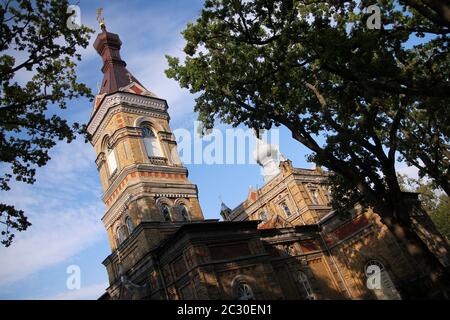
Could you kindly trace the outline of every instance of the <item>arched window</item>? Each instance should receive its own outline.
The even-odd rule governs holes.
[[[396,288],[388,272],[380,261],[376,260],[370,260],[365,264],[364,270],[366,277],[366,284],[367,286],[374,294],[377,300],[397,300],[402,299]]]
[[[237,299],[240,300],[254,300],[254,296],[252,288],[247,283],[243,282],[239,282],[237,288]]]
[[[125,220],[129,235],[133,232],[134,228],[134,226],[131,218],[129,217],[128,216]]]
[[[108,137],[106,137],[104,141],[104,153],[105,151],[110,176],[114,174],[117,169],[117,163],[115,155],[114,148],[111,146],[110,141]]]
[[[310,300],[314,299],[314,295],[311,286],[307,277],[305,273],[299,270],[297,278],[299,288],[301,293],[301,297],[304,299]]]
[[[148,123],[144,123],[141,128],[142,130],[143,136],[143,140],[147,154],[150,157],[163,157],[163,155],[160,144],[152,128]]]
[[[268,220],[268,216],[267,216],[266,212],[262,212],[259,214],[259,218],[262,222],[266,222]]]
[[[318,189],[314,186],[310,185],[309,184],[308,189],[312,199],[313,204],[319,204],[320,202],[320,197]]]
[[[286,202],[284,200],[280,205],[284,212],[287,217],[290,217],[291,216],[291,212]]]
[[[117,234],[117,238],[119,246],[126,238],[125,228],[124,226],[119,226],[121,227],[118,227],[116,232]]]
[[[170,211],[167,205],[162,205],[161,209],[164,219],[166,222],[171,221]]]
[[[187,207],[184,205],[180,205],[180,212],[183,220],[185,221],[189,221],[190,219],[189,213]]]

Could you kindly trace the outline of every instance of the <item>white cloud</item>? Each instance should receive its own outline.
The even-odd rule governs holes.
[[[38,169],[36,185],[13,183],[11,191],[0,194],[6,203],[13,204],[25,211],[33,225],[26,232],[18,233],[12,246],[8,248],[0,247],[0,287],[6,290],[10,284],[24,279],[37,272],[63,262],[96,243],[106,235],[100,220],[104,210],[100,197],[102,192],[98,175],[94,162],[95,155],[91,145],[84,144],[81,138],[70,144],[60,143],[51,151],[52,159],[47,166]],[[192,118],[193,98],[188,91],[180,88],[176,82],[167,78],[163,71],[168,67],[164,54],[182,56],[183,40],[180,32],[185,26],[185,12],[179,10],[162,12],[159,8],[130,6],[123,2],[108,4],[104,14],[109,31],[118,33],[123,41],[122,54],[130,70],[147,88],[168,101],[172,119],[179,122]],[[92,59],[98,59],[97,78],[101,79],[101,60],[92,46],[98,32],[94,11],[90,12],[82,11],[82,22],[96,29],[88,48],[80,50],[83,59],[78,68],[80,78],[93,76],[91,66]],[[65,292],[55,297],[71,299],[89,297],[97,298],[108,285],[99,284],[76,291]],[[123,14],[124,10],[133,19],[124,19]],[[79,113],[87,114],[85,109],[80,109]],[[90,104],[82,107],[90,109]]]
[[[195,104],[193,95],[186,89],[180,88],[179,84],[175,81],[166,77],[165,70],[169,67],[164,54],[179,56],[182,51],[182,40],[178,40],[168,44],[165,48],[153,49],[138,55],[133,55],[127,62],[131,71],[147,89],[153,92],[159,97],[167,100],[169,105],[169,112],[173,120],[178,121],[185,116],[192,113]]]
[[[0,287],[19,281],[36,272],[59,263],[77,254],[100,240],[103,234],[106,238],[104,229],[100,220],[103,213],[104,207],[99,197],[100,193],[99,181],[94,161],[94,155],[89,152],[92,147],[79,139],[71,144],[60,143],[51,152],[52,159],[47,166],[39,169],[38,182],[34,185],[26,185],[22,183],[14,184],[12,190],[1,194],[7,196],[4,201],[24,210],[33,225],[27,230],[17,234],[12,246],[8,248],[0,247],[0,259],[2,263],[0,270]]]
[[[39,300],[92,300],[97,299],[104,293],[106,288],[108,287],[108,283],[101,283],[99,284],[91,285],[86,287],[82,287],[78,290],[67,290],[67,291],[54,296],[43,298],[39,298]]]
[[[413,166],[409,166],[404,163],[402,163],[397,166],[397,173],[404,175],[405,175],[411,178],[418,179],[419,177],[419,173],[418,175],[419,170],[415,167]]]
[[[104,231],[99,219],[101,215],[101,208],[93,206],[92,207],[71,209],[59,213],[43,214],[39,217],[29,231],[17,238],[12,247],[0,249],[0,254],[2,262],[2,267],[0,270],[0,286],[6,285],[22,279],[29,275],[48,267],[64,261],[85,249],[98,241]]]

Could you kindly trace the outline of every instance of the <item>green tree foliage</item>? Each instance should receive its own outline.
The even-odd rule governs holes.
[[[450,32],[449,1],[382,0],[341,1],[331,0],[255,0],[251,1],[229,0],[207,0],[197,21],[188,25],[182,33],[187,42],[184,50],[186,57],[184,61],[168,56],[169,67],[166,74],[197,95],[195,109],[207,127],[212,127],[217,119],[232,125],[244,124],[250,127],[267,129],[284,124],[292,133],[292,137],[311,150],[310,160],[333,171],[334,208],[344,210],[358,201],[375,209],[392,231],[404,230],[396,236],[410,243],[407,247],[412,256],[420,251],[438,271],[441,267],[412,229],[407,203],[397,179],[395,165],[399,158],[418,167],[422,175],[428,175],[450,195],[449,147],[450,117],[448,110],[450,95],[448,36]],[[374,30],[367,20],[374,19],[371,5],[377,5],[381,14],[381,27]]]
[[[431,218],[438,229],[446,238],[448,242],[450,239],[450,197],[444,193],[431,182],[425,179],[416,179],[403,175],[399,175],[399,179],[402,189],[406,191],[420,193],[419,198],[422,204],[422,206]]]
[[[6,191],[10,189],[11,179],[31,184],[35,182],[36,167],[44,166],[49,159],[48,151],[60,140],[72,141],[78,132],[83,131],[83,127],[78,124],[68,124],[66,120],[48,110],[49,106],[65,109],[68,100],[78,98],[82,96],[92,98],[90,89],[77,81],[75,68],[81,57],[76,51],[87,46],[92,30],[80,25],[80,29],[67,28],[67,22],[72,13],[68,9],[68,1],[44,0],[7,0],[0,3],[0,97],[0,159],[2,171],[0,178],[0,190]],[[0,222],[3,226],[1,243],[9,247],[14,236],[14,231],[24,231],[30,224],[25,213],[11,205],[0,203]],[[20,81],[19,77],[32,74],[29,81]]]

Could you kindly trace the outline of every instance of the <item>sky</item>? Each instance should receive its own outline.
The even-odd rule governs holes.
[[[33,185],[14,183],[10,192],[0,194],[1,200],[14,205],[26,212],[32,225],[26,232],[18,233],[12,246],[8,248],[0,247],[0,299],[97,299],[108,286],[107,273],[101,262],[111,253],[101,218],[105,210],[101,197],[102,190],[95,162],[96,155],[91,145],[79,138],[70,144],[61,141],[50,153],[52,158],[46,166],[37,171],[37,182]],[[187,129],[194,135],[194,97],[187,90],[181,89],[175,81],[167,78],[163,72],[168,66],[164,55],[183,57],[184,41],[180,33],[189,21],[194,21],[199,14],[203,4],[201,0],[127,1],[109,0],[81,0],[77,3],[81,9],[81,22],[98,32],[99,28],[95,19],[97,8],[102,7],[108,31],[118,33],[123,44],[121,54],[131,72],[148,89],[168,102],[172,130]],[[198,164],[186,165],[189,171],[189,179],[198,186],[200,202],[205,218],[219,218],[221,198],[229,207],[235,207],[246,198],[250,186],[261,187],[264,183],[257,164]],[[88,48],[82,51],[82,59],[77,68],[79,80],[85,83],[95,92],[102,79],[101,60],[93,48],[94,34]],[[295,167],[311,168],[312,164],[306,161],[307,150],[292,138],[288,130],[281,128],[279,132],[279,147],[284,156],[292,160]],[[72,122],[88,123],[92,109],[92,103],[82,99],[70,102],[67,111],[59,112]],[[81,285],[79,289],[71,290],[67,287],[68,269],[72,266],[79,266]],[[416,170],[402,166],[401,172],[416,175]],[[252,142],[247,149],[252,150]],[[221,131],[227,127],[220,126]]]

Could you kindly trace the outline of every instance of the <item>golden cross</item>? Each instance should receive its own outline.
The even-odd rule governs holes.
[[[103,10],[104,9],[100,7],[100,8],[97,9],[97,15],[96,19],[102,28],[105,24],[104,19],[102,15]]]

